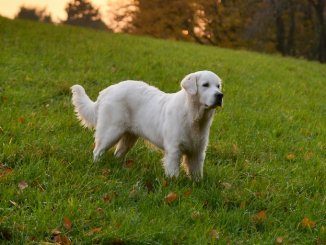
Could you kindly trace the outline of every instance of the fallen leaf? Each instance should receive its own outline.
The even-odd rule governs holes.
[[[8,201],[13,205],[17,207],[19,205],[17,203],[11,200]]]
[[[185,197],[189,197],[191,195],[192,191],[193,190],[189,189],[185,191],[184,194]]]
[[[290,161],[295,159],[296,157],[294,153],[289,153],[288,155],[287,153],[286,159]]]
[[[103,196],[103,201],[107,203],[107,202],[111,202],[112,198],[109,194],[107,194]]]
[[[277,237],[275,241],[277,245],[278,244],[282,244],[284,239],[282,238],[284,237]]]
[[[100,227],[94,227],[96,228],[92,228],[90,231],[86,233],[86,236],[90,236],[96,233],[98,233],[103,229]]]
[[[241,201],[240,205],[240,209],[244,209],[246,206],[246,202],[245,201]]]
[[[134,187],[129,193],[129,198],[135,198],[137,195],[138,194],[136,189]]]
[[[255,214],[253,218],[255,222],[260,223],[264,222],[267,218],[266,211],[263,210],[261,211],[256,214]]]
[[[57,235],[53,237],[53,241],[62,245],[70,245],[71,243],[70,239],[66,236],[61,234],[59,235]]]
[[[146,187],[148,192],[153,192],[154,188],[154,186],[152,182],[153,181],[147,180],[145,183],[145,187]]]
[[[72,226],[72,224],[71,220],[67,217],[65,216],[63,219],[63,223],[64,227],[68,230],[71,230]]]
[[[165,202],[169,204],[175,201],[176,199],[177,201],[178,195],[176,193],[172,192],[170,192],[165,198]]]
[[[221,183],[224,188],[228,190],[229,189],[231,189],[232,185],[230,183],[226,182],[223,182]]]
[[[102,175],[106,177],[109,175],[110,171],[111,170],[107,168],[103,168],[102,171]]]
[[[301,226],[304,228],[308,228],[310,229],[315,227],[316,226],[316,222],[313,221],[306,217],[305,216],[301,222]]]
[[[23,124],[25,122],[25,118],[23,117],[19,117],[18,120],[19,123]]]
[[[233,144],[232,147],[232,152],[235,154],[237,154],[239,151],[237,144]]]
[[[217,240],[219,239],[219,234],[216,229],[212,229],[209,234],[212,239]]]
[[[22,180],[24,181],[20,181],[18,185],[18,186],[20,190],[23,190],[28,187],[28,183],[27,185],[26,181]]]
[[[2,96],[2,100],[3,102],[7,102],[8,101],[8,97],[6,96]]]
[[[304,159],[307,161],[311,159],[314,155],[314,153],[310,151],[308,152],[306,152],[304,156]]]
[[[165,180],[163,180],[162,185],[163,187],[167,187],[168,186],[168,182]]]
[[[208,200],[205,200],[203,204],[203,208],[207,208],[209,203]]]
[[[100,227],[95,227],[97,228],[92,228],[92,232],[94,233],[98,233],[103,229]]]
[[[197,220],[201,218],[201,215],[199,211],[194,211],[193,213],[192,211],[191,217],[193,220]]]
[[[129,160],[126,161],[123,166],[126,168],[131,168],[133,166],[134,162],[134,161],[129,159]]]
[[[0,166],[0,178],[3,177],[5,177],[10,174],[13,170],[14,169],[12,169],[8,167],[7,167],[1,163]]]

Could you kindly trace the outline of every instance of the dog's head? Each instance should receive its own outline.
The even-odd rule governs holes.
[[[222,106],[223,102],[223,98],[222,87],[221,79],[214,73],[209,71],[197,71],[199,72],[192,73],[186,76],[181,82],[181,87],[191,96],[197,99],[201,105],[208,109],[213,109],[218,106]]]

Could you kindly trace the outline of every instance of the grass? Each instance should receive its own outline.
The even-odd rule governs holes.
[[[100,32],[80,28],[56,26],[25,21],[12,21],[0,17],[0,243],[17,244],[58,241],[66,244],[68,238],[75,244],[105,243],[140,244],[204,244],[208,243],[269,244],[282,241],[286,244],[326,243],[325,175],[325,117],[326,101],[325,96],[326,66],[319,63],[241,51],[235,51],[186,43]],[[192,183],[183,172],[177,180],[165,179],[161,163],[162,154],[148,147],[140,140],[123,162],[115,160],[110,151],[97,165],[92,162],[93,135],[91,131],[82,128],[75,117],[71,103],[69,87],[77,83],[82,84],[94,100],[99,91],[108,86],[125,79],[143,80],[168,92],[177,91],[184,74],[203,69],[215,71],[224,81],[225,106],[216,114],[211,131],[204,171],[204,179],[199,183]],[[165,196],[171,192],[177,193],[178,198],[170,204],[165,203]],[[61,235],[53,235],[53,229],[59,230]]]

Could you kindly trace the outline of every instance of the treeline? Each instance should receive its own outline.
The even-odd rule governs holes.
[[[67,5],[65,9],[67,16],[67,20],[61,20],[60,23],[63,24],[81,26],[105,30],[111,30],[103,21],[98,9],[93,6],[90,1],[86,0],[71,0]],[[47,14],[45,9],[38,10],[37,8],[30,8],[22,6],[16,16],[16,18],[33,20],[43,22],[53,23],[51,16]]]
[[[122,31],[133,34],[148,35],[161,38],[191,41],[203,44],[232,48],[242,48],[269,53],[278,52],[286,56],[304,57],[308,59],[314,59],[326,63],[326,0],[203,0],[131,0],[127,3],[114,11],[115,21],[120,26]],[[62,23],[90,26],[84,23],[80,18],[89,23],[95,19],[99,24],[99,28],[104,25],[98,12],[87,0],[72,0],[67,6],[68,19]],[[91,6],[95,12],[82,10],[84,5]],[[93,13],[90,17],[86,18],[89,13]]]

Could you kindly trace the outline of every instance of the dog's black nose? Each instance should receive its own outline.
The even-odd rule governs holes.
[[[215,96],[217,100],[222,100],[223,96],[223,93],[216,93]]]

